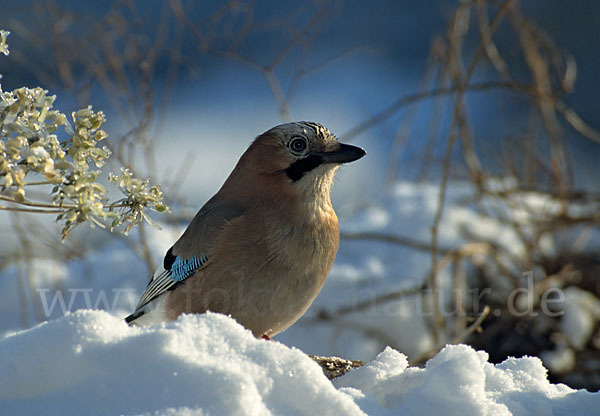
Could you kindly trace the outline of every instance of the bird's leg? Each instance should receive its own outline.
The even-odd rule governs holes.
[[[261,338],[269,341],[272,341],[272,338],[269,336],[265,334],[263,334]]]

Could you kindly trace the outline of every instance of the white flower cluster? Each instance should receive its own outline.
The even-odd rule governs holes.
[[[43,89],[22,87],[12,91],[3,92],[0,86],[0,202],[7,203],[2,209],[36,212],[57,212],[59,221],[64,221],[62,235],[64,239],[72,228],[84,222],[103,226],[107,219],[112,227],[123,225],[126,233],[143,219],[151,222],[143,209],[150,208],[161,213],[168,209],[162,200],[162,193],[159,186],[150,186],[148,180],[134,178],[130,171],[124,169],[119,176],[110,174],[109,178],[113,183],[117,181],[126,198],[110,203],[107,198],[107,189],[97,181],[104,165],[111,153],[107,147],[98,144],[109,136],[101,127],[106,120],[102,111],[94,112],[91,106],[73,113],[71,122],[62,112],[52,108],[56,98]],[[53,185],[48,202],[36,202],[27,199],[26,186],[33,185]],[[1,31],[0,53],[9,54],[5,41],[8,32]]]

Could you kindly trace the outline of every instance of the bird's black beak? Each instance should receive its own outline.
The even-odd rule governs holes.
[[[336,149],[331,151],[318,153],[321,158],[323,163],[347,163],[355,161],[365,156],[366,152],[362,149],[356,146],[339,143],[339,147]]]

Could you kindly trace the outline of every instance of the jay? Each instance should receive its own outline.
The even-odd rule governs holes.
[[[147,325],[173,320],[183,313],[200,313],[211,311],[229,315],[251,331],[255,336],[268,338],[285,330],[302,316],[317,296],[333,264],[339,242],[338,221],[330,200],[330,191],[335,171],[342,164],[360,159],[366,154],[361,148],[341,143],[322,125],[312,122],[293,122],[274,127],[256,138],[243,155],[219,191],[201,208],[182,235],[166,253],[163,263],[151,278],[134,312],[125,319],[130,324]]]

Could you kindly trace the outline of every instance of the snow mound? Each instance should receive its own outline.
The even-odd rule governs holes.
[[[233,414],[265,415],[274,414],[313,414],[312,409],[323,407],[321,414],[363,414],[348,395],[339,392],[323,375],[320,367],[301,351],[289,348],[279,343],[258,340],[233,320],[222,315],[212,314],[183,316],[174,323],[149,329],[128,327],[123,320],[101,311],[81,310],[22,332],[14,333],[0,340],[0,413],[15,415],[77,415],[140,414],[155,413],[176,415]]]
[[[279,343],[258,340],[232,319],[218,314],[185,315],[171,324],[148,328],[128,327],[122,320],[102,311],[82,310],[24,331],[9,333],[0,340],[0,407],[2,414],[21,415],[38,414],[57,415],[156,414],[181,415],[232,414],[248,415],[291,414],[353,415],[420,414],[474,415],[487,414],[542,414],[547,415],[590,414],[600,406],[600,395],[548,383],[545,370],[538,358],[511,359],[495,366],[487,362],[487,355],[463,345],[446,347],[422,369],[409,366],[405,355],[388,348],[369,364],[342,377],[332,383],[322,374],[320,367],[302,352]]]
[[[546,371],[538,357],[511,358],[496,366],[488,362],[488,354],[483,351],[476,351],[466,345],[447,346],[426,364],[425,368],[409,367],[406,356],[388,347],[375,360],[335,381],[336,386],[342,391],[352,395],[363,410],[370,414],[388,414],[419,415],[438,414],[463,416],[476,415],[594,415],[600,403],[600,394],[574,390],[563,384],[554,385],[547,380]],[[382,411],[381,406],[390,413]]]

